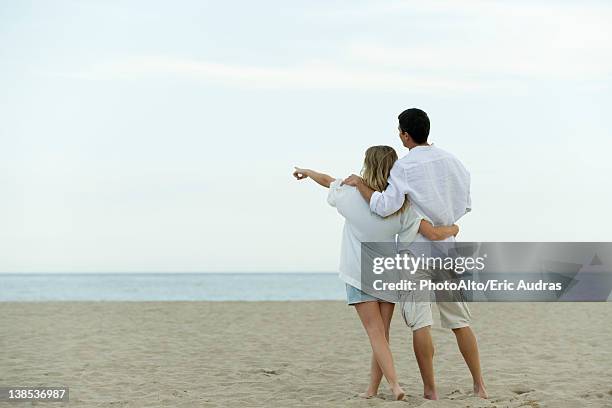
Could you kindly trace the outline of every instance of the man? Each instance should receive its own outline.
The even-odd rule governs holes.
[[[359,176],[353,175],[344,180],[344,184],[355,186],[370,205],[371,211],[383,217],[392,214],[402,206],[407,195],[415,210],[436,225],[451,225],[471,210],[470,185],[470,175],[461,162],[451,154],[428,143],[430,124],[427,114],[419,109],[413,108],[404,111],[399,116],[399,135],[403,145],[410,150],[408,154],[396,162],[390,172],[389,185],[384,192],[376,192],[368,187]],[[451,329],[455,334],[458,346],[472,375],[475,394],[483,398],[487,396],[481,372],[479,354],[476,338],[469,325],[470,317],[466,302],[438,302],[442,326]],[[430,331],[431,325],[431,307],[424,311],[422,302],[414,302],[406,306],[414,310],[404,310],[404,317],[413,330],[413,346],[424,384],[424,397],[428,399],[437,399],[433,367],[434,349]],[[419,236],[409,247],[413,254],[420,254],[418,249],[428,242],[426,238]],[[417,322],[406,319],[407,314],[421,321]]]

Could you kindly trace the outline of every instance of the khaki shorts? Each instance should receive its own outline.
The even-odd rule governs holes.
[[[405,295],[400,303],[402,316],[408,327],[415,331],[421,328],[433,325],[432,301],[436,298],[436,295],[424,290],[410,292]],[[455,329],[470,326],[471,314],[466,301],[462,298],[455,301],[442,301],[436,302],[439,312],[441,324],[442,328]],[[441,299],[457,299],[457,293],[446,293],[437,292]],[[424,271],[421,273],[425,274],[428,272]]]

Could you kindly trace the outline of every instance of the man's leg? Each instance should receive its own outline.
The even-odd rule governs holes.
[[[424,386],[424,398],[434,400],[438,400],[435,384],[433,363],[434,347],[431,335],[431,326],[427,326],[413,331],[413,348]]]
[[[437,303],[440,313],[442,327],[450,328],[456,336],[456,340],[460,351],[469,369],[472,376],[474,390],[475,394],[483,398],[488,398],[483,379],[481,370],[479,352],[476,338],[470,326],[471,316],[467,303],[463,301],[451,302],[442,301]],[[457,293],[451,293],[450,296],[458,297]]]
[[[432,315],[431,302],[423,300],[429,299],[429,292],[419,293],[412,292],[402,304],[402,315],[408,327],[412,328],[413,334],[413,348],[423,382],[424,388],[424,398],[434,400],[438,399],[435,385],[433,363],[434,347],[431,335],[431,327],[433,323]]]
[[[468,326],[459,328],[452,329],[456,337],[457,343],[461,353],[469,369],[473,379],[474,393],[482,398],[488,398],[483,379],[481,370],[479,352],[476,338],[471,328]]]

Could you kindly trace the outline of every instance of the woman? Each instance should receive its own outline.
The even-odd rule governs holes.
[[[395,305],[361,291],[361,278],[360,251],[362,242],[394,242],[397,234],[402,242],[412,242],[418,232],[431,240],[441,240],[458,233],[458,227],[454,225],[449,227],[434,227],[415,212],[406,200],[404,206],[393,215],[383,218],[371,213],[369,205],[355,188],[347,185],[341,185],[341,180],[316,171],[296,167],[293,175],[299,180],[310,178],[322,186],[330,189],[327,200],[330,205],[336,207],[338,211],[345,219],[341,248],[341,257],[339,269],[341,279],[346,283],[347,303],[355,308],[369,338],[373,353],[371,361],[370,383],[363,397],[369,398],[376,395],[383,374],[387,380],[395,399],[400,400],[404,398],[404,392],[398,381],[391,352],[389,346],[389,329]],[[373,146],[366,150],[362,174],[363,181],[375,191],[385,191],[390,171],[398,157],[394,149],[388,146]]]

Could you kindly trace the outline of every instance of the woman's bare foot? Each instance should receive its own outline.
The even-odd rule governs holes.
[[[484,385],[484,383],[481,379],[481,381],[477,383],[474,383],[474,393],[481,398],[486,399],[488,399],[488,395]]]
[[[400,401],[398,400],[403,400],[405,396],[405,392],[404,391],[400,386],[399,384],[396,384],[392,386],[392,392],[394,396],[395,400]]]
[[[366,392],[358,394],[360,395],[358,396],[362,398],[369,399],[374,397],[378,394],[378,390],[370,387],[367,388]]]

